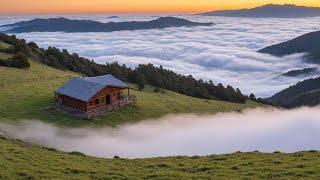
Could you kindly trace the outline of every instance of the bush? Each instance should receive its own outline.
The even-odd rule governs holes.
[[[30,42],[29,44],[28,42],[29,47],[30,47],[38,49],[39,48],[37,44],[34,42]]]
[[[9,61],[4,60],[0,59],[0,66],[4,66],[8,67],[10,65]]]
[[[144,75],[139,73],[136,73],[136,75],[135,79],[138,86],[138,88],[140,91],[145,88],[145,85],[146,79]]]
[[[77,151],[74,151],[69,153],[70,154],[80,156],[84,156],[82,157],[86,156],[86,155],[82,153]]]
[[[249,99],[255,101],[256,99],[255,95],[252,93],[251,93],[249,97]]]
[[[153,89],[153,92],[157,93],[161,93],[162,94],[166,93],[166,91],[162,89],[158,88],[154,88],[156,89]]]
[[[30,62],[29,64],[28,58],[27,56],[20,52],[19,53],[15,55],[15,56],[10,59],[11,60],[10,65],[12,67],[21,68],[25,69],[30,67]]]

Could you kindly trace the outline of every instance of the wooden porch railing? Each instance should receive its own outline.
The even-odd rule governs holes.
[[[136,98],[134,96],[128,95],[121,95],[120,99],[117,101],[109,105],[102,107],[98,109],[95,109],[89,112],[87,112],[87,115],[89,119],[96,117],[101,116],[107,113],[108,112],[116,111],[117,110],[124,106],[129,104],[134,103],[136,102]]]

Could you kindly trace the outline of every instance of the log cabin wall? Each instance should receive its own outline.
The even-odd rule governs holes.
[[[87,110],[87,103],[83,101],[76,99],[75,99],[71,97],[59,94],[57,94],[57,96],[60,100],[62,104],[78,109],[79,109],[86,112]]]
[[[110,94],[110,104],[111,104],[117,101],[122,93],[122,89],[121,88],[113,87],[106,87],[101,90],[94,96],[89,100],[88,105],[88,111],[91,111],[96,109],[103,108],[107,106],[105,100],[106,102],[106,95]],[[98,101],[99,103],[97,104]],[[99,101],[98,100],[99,98]]]

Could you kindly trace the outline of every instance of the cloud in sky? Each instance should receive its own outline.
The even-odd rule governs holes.
[[[72,52],[76,52],[83,56],[91,58],[95,60],[99,63],[103,63],[117,61],[121,64],[126,64],[133,67],[141,63],[152,63],[157,65],[161,65],[174,71],[180,73],[187,75],[191,74],[195,77],[207,80],[211,79],[216,83],[228,84],[239,88],[245,93],[254,93],[259,96],[269,96],[305,78],[291,78],[279,77],[279,75],[290,70],[308,67],[313,65],[303,63],[302,58],[303,54],[298,54],[280,58],[275,57],[268,55],[256,53],[255,51],[266,46],[284,41],[298,36],[311,31],[317,30],[317,23],[320,19],[316,18],[294,19],[263,19],[208,17],[196,16],[183,16],[183,18],[187,18],[194,21],[209,22],[213,22],[217,24],[210,27],[199,27],[189,28],[185,27],[156,30],[126,31],[107,33],[65,33],[61,32],[53,33],[26,33],[18,34],[18,37],[24,38],[30,41],[34,41],[43,47],[53,46],[67,49]],[[156,17],[132,16],[124,16],[116,20],[118,21],[141,20],[145,19],[150,20]],[[88,17],[72,16],[72,18],[97,20],[105,22],[111,20],[104,16],[94,16]],[[22,19],[18,17],[15,19],[1,18],[0,23],[3,24]]]
[[[258,150],[264,152],[282,151],[283,152],[292,152],[304,150],[319,149],[320,124],[319,120],[320,110],[318,106],[314,108],[303,108],[291,110],[267,109],[251,109],[241,113],[222,113],[214,115],[196,115],[192,114],[176,115],[169,115],[160,119],[148,120],[134,124],[125,125],[118,128],[65,128],[42,122],[33,120],[29,120],[19,124],[8,124],[0,123],[0,131],[13,138],[17,138],[24,141],[55,148],[65,151],[78,151],[92,156],[105,157],[112,157],[116,155],[128,158],[137,158],[180,155],[206,155],[213,154],[230,153],[238,151],[253,151]]]

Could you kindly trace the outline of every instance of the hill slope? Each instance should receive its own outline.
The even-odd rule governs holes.
[[[200,14],[200,15],[213,16],[238,17],[259,18],[294,18],[313,17],[320,16],[320,8],[311,7],[299,6],[292,5],[288,4],[282,5],[269,4],[262,6],[258,7],[249,9],[229,10],[222,10],[209,12]]]
[[[266,53],[277,56],[281,56],[288,55],[296,53],[307,53],[306,58],[311,62],[316,63],[320,63],[320,31],[316,31],[314,32],[308,33],[291,40],[282,43],[269,46],[258,51],[261,53]]]
[[[39,56],[34,55],[29,59],[31,67],[26,70],[16,68],[6,67],[0,67],[0,120],[14,122],[23,119],[37,119],[67,126],[75,126],[90,125],[94,126],[101,125],[115,126],[120,124],[142,120],[148,118],[157,118],[170,113],[213,113],[227,111],[239,111],[251,107],[255,107],[259,104],[249,102],[242,104],[213,100],[208,100],[190,97],[169,91],[163,93],[155,93],[152,86],[148,86],[142,91],[137,90],[136,85],[132,84],[132,89],[131,94],[137,97],[137,103],[133,105],[124,108],[116,112],[109,114],[94,121],[80,121],[68,115],[49,110],[53,99],[53,92],[66,82],[69,79],[75,76],[81,76],[79,74],[68,71],[59,70],[45,65],[38,60]]]
[[[269,98],[267,99],[270,101],[277,104],[283,105],[289,107],[297,107],[305,105],[312,106],[319,105],[320,103],[320,77],[316,78],[309,79],[301,82],[300,82],[295,85],[288,88],[276,94]]]
[[[0,178],[3,179],[213,179],[280,179],[320,179],[319,163],[320,159],[320,153],[315,151],[301,152],[290,154],[277,153],[267,154],[255,152],[247,153],[237,153],[226,155],[216,155],[201,157],[196,156],[192,157],[182,157],[184,156],[162,158],[140,159],[136,159],[132,160],[116,158],[112,159],[106,159],[89,157],[76,152],[70,153],[64,153],[52,149],[35,146],[18,141],[7,140],[0,138]]]
[[[315,74],[319,73],[319,68],[315,67],[311,68],[307,68],[292,70],[287,72],[281,75],[283,76],[292,77],[304,76],[313,75],[317,75]]]
[[[145,21],[137,22],[139,21],[125,22],[116,22],[102,23],[97,21],[83,20],[72,20],[64,18],[35,19],[30,21],[24,21],[12,24],[4,25],[0,27],[12,27],[11,29],[6,31],[6,33],[12,33],[35,32],[56,32],[60,31],[67,32],[108,32],[128,30],[156,29],[159,29],[171,27],[194,26],[209,26],[213,23],[202,23],[194,22],[187,20],[179,18],[171,17],[162,17],[157,19],[149,21]]]
[[[79,121],[67,115],[52,111],[50,109],[53,97],[53,92],[70,78],[78,75],[72,72],[56,70],[31,59],[31,68],[28,70],[22,70],[14,68],[0,67],[0,120],[37,119],[53,122],[60,124],[73,126],[86,125],[109,125],[113,126],[124,123],[137,121],[147,118],[157,118],[169,113],[212,113],[226,111],[236,111],[251,107],[258,105],[250,102],[246,104],[241,104],[212,100],[205,100],[191,97],[168,91],[164,94],[158,93],[154,93],[152,87],[148,86],[142,91],[138,91],[136,85],[131,86],[135,89],[131,92],[137,99],[137,104],[126,107],[114,113],[109,114],[94,121]]]

